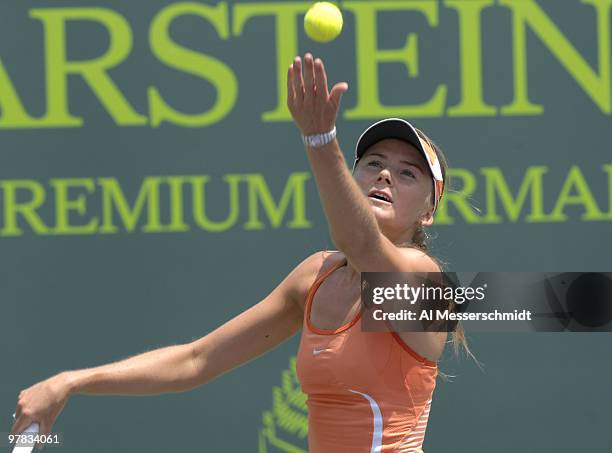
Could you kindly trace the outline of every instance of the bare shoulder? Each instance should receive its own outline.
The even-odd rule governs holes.
[[[412,264],[412,268],[420,272],[441,272],[440,266],[436,260],[431,256],[425,252],[419,249],[411,247],[400,247],[399,250],[402,255]]]
[[[322,250],[314,253],[305,258],[302,262],[297,265],[290,275],[294,289],[294,299],[303,311],[307,295],[310,288],[319,276],[335,265],[344,260],[344,256],[341,252],[326,250]]]
[[[425,252],[417,248],[411,247],[398,246],[382,235],[379,241],[375,241],[369,246],[360,248],[349,253],[347,259],[352,268],[360,272],[429,272],[436,271],[437,267],[436,261]]]
[[[402,332],[398,331],[397,333],[403,342],[412,350],[422,357],[434,362],[438,361],[444,350],[448,336],[447,332]],[[400,252],[411,262],[411,268],[418,272],[435,273],[443,271],[436,260],[425,252],[415,248],[400,248]]]

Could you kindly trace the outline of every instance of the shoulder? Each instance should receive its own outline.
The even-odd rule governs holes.
[[[291,273],[288,278],[291,278],[294,287],[295,301],[303,310],[307,294],[310,288],[319,277],[333,267],[344,261],[344,256],[341,252],[330,250],[322,250],[313,253],[300,262]]]
[[[441,266],[436,259],[427,253],[419,249],[412,247],[398,247],[398,251],[412,264],[412,268],[419,272],[442,272]]]
[[[403,342],[411,351],[415,352],[418,356],[431,362],[437,362],[442,354],[448,337],[447,332],[414,332],[404,331],[394,328],[399,340]],[[401,247],[397,249],[409,263],[411,269],[420,273],[436,273],[443,272],[442,267],[436,259],[422,250],[411,247]],[[395,327],[393,322],[391,322],[392,327]]]
[[[362,244],[349,249],[343,250],[346,255],[352,268],[360,272],[435,272],[439,270],[439,267],[434,259],[426,252],[413,246],[397,245],[381,233],[368,244]]]
[[[397,247],[397,251],[409,265],[409,271],[422,272],[442,272],[442,267],[436,258],[419,249],[411,247]],[[328,269],[346,260],[351,261],[343,252],[334,250],[322,250],[314,253],[305,259],[299,266],[303,266],[304,271],[309,272],[314,272],[318,275],[323,273]]]

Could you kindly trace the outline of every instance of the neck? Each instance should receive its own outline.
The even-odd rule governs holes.
[[[414,226],[407,230],[402,230],[401,232],[387,231],[381,228],[382,232],[391,242],[397,246],[400,246],[401,244],[412,243],[416,230]]]

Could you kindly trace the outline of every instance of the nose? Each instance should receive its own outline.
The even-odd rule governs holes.
[[[379,173],[377,180],[378,181],[384,180],[387,184],[391,185],[391,175],[390,171],[386,168],[383,168]]]

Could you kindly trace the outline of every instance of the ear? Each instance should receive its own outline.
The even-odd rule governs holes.
[[[434,217],[433,208],[432,208],[422,215],[420,220],[421,226],[428,227],[432,226],[434,222]]]

